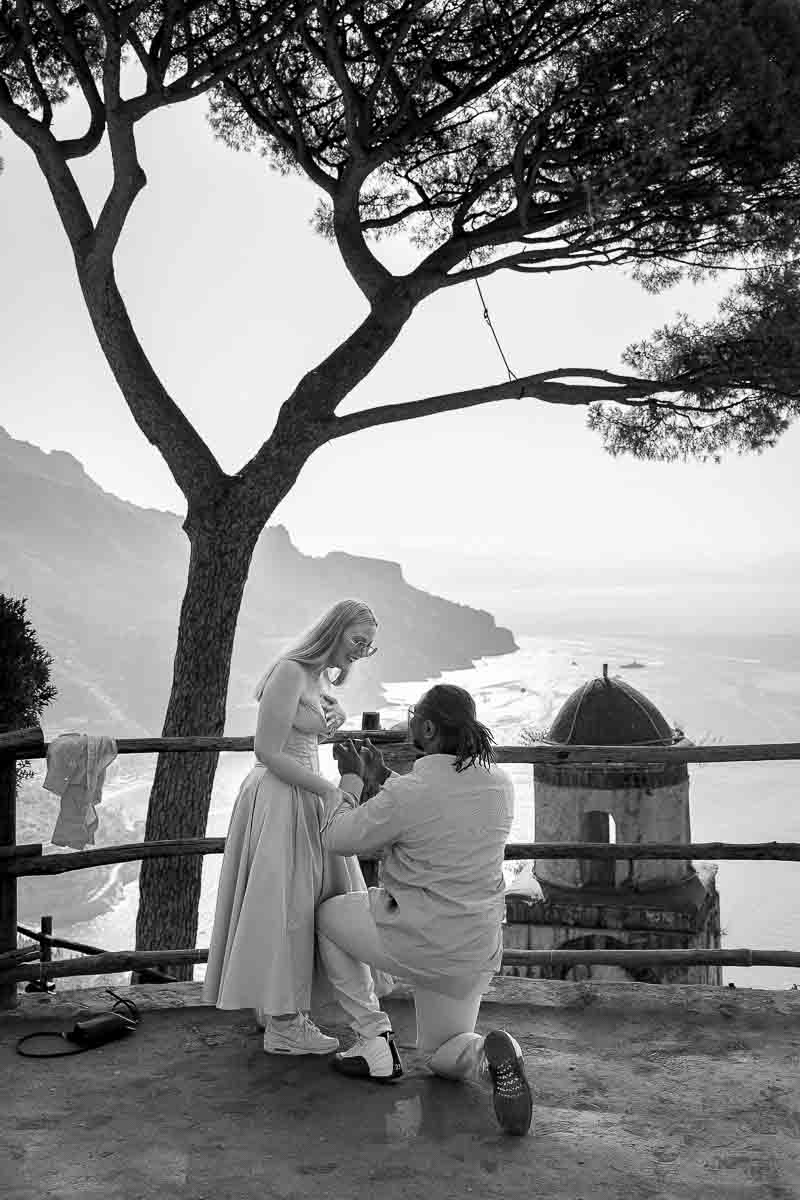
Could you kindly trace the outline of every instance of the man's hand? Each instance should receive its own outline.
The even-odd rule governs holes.
[[[362,752],[362,757],[365,768],[365,778],[376,783],[378,788],[382,787],[391,772],[387,766],[380,750],[372,744],[370,740],[366,739]]]
[[[345,742],[336,744],[333,748],[333,753],[340,775],[355,774],[363,779],[365,775],[365,764],[364,759],[351,739]]]

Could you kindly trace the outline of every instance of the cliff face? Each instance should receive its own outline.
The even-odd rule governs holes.
[[[170,682],[178,618],[188,561],[188,543],[177,515],[138,507],[102,490],[69,453],[49,452],[12,438],[0,427],[0,591],[28,599],[28,613],[43,645],[53,654],[59,696],[44,716],[48,731],[72,729],[114,731],[118,736],[160,733]],[[510,631],[497,626],[491,614],[436,597],[407,584],[397,563],[333,552],[323,557],[306,556],[296,549],[283,526],[267,527],[254,554],[237,633],[229,694],[227,732],[248,733],[253,725],[252,689],[266,664],[284,642],[313,621],[326,606],[347,595],[365,600],[378,614],[380,653],[358,666],[345,690],[344,703],[351,713],[381,704],[383,680],[424,679],[445,670],[468,666],[480,656],[512,652],[516,647]]]

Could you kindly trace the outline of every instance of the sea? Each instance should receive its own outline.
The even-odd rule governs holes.
[[[515,653],[478,659],[470,668],[445,672],[433,679],[387,681],[381,715],[383,727],[405,719],[407,710],[433,682],[454,682],[474,694],[480,719],[492,729],[498,744],[519,744],[527,736],[545,733],[570,693],[602,672],[603,664],[651,699],[669,721],[698,745],[800,741],[800,637],[783,635],[632,636],[591,632],[580,636],[518,636]],[[691,840],[743,842],[800,841],[800,761],[690,765]],[[111,950],[133,947],[138,892],[135,869],[128,865],[26,882],[20,896],[20,922],[35,924],[42,912],[62,912],[61,936]],[[724,947],[800,951],[800,862],[720,862],[718,873]],[[110,774],[99,811],[101,835],[103,820],[140,838],[153,771],[130,771],[120,758],[117,771]],[[207,830],[208,836],[224,836],[239,784],[251,767],[251,755],[226,753],[220,759]],[[534,838],[535,801],[531,766],[508,766],[515,785],[516,811],[511,840],[530,841]],[[739,987],[782,989],[800,985],[800,969],[767,967],[725,968],[724,980]],[[208,945],[221,856],[205,857],[197,945]],[[335,779],[332,754],[322,747],[322,770]],[[59,905],[58,881],[69,879],[69,904]],[[359,714],[352,713],[347,723],[357,727]],[[511,887],[514,867],[508,866]]]

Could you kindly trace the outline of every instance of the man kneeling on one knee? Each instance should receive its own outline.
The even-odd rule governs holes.
[[[505,892],[502,865],[513,816],[513,788],[509,777],[494,764],[491,733],[476,718],[475,703],[467,691],[451,685],[437,685],[424,694],[410,714],[410,734],[421,755],[407,776],[390,773],[378,751],[369,744],[360,755],[351,741],[336,748],[343,797],[331,801],[323,820],[322,843],[332,852],[382,858],[381,887],[332,897],[320,906],[317,916],[319,949],[327,974],[358,1038],[353,1048],[335,1056],[334,1067],[343,1074],[388,1082],[403,1074],[388,1017],[379,1007],[369,966],[409,980],[414,985],[418,1047],[433,1072],[445,1078],[483,1083],[492,1089],[497,1120],[506,1132],[521,1135],[531,1127],[532,1101],[518,1043],[503,1030],[492,1030],[485,1038],[474,1032],[482,996],[501,963]],[[369,801],[359,805],[366,763],[376,769],[383,786]]]

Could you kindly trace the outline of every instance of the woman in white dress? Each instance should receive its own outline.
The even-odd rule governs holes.
[[[337,1050],[338,1041],[322,1033],[310,1020],[315,959],[315,909],[325,898],[366,888],[357,859],[324,852],[320,833],[325,801],[340,795],[337,786],[319,773],[318,742],[344,722],[344,712],[327,689],[344,683],[354,662],[375,653],[376,618],[369,608],[357,600],[342,600],[325,613],[305,635],[273,664],[255,689],[259,707],[254,747],[257,762],[242,784],[231,817],[221,871],[202,998],[222,1009],[254,1009],[264,1029],[264,1048],[268,1053],[323,1054]]]

